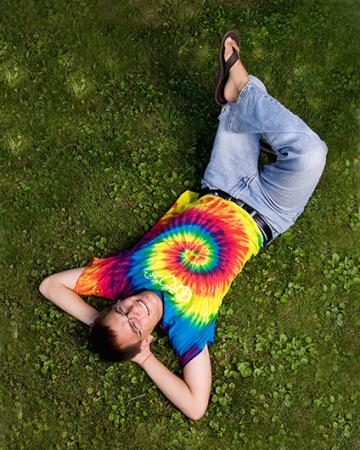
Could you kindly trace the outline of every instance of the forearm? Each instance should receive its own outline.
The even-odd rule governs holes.
[[[50,281],[45,283],[39,288],[42,294],[60,308],[85,324],[90,325],[93,321],[98,313],[98,311],[86,302],[77,294],[74,291],[59,283]]]
[[[198,402],[196,401],[196,397],[191,391],[186,382],[174,374],[152,354],[141,364],[141,366],[162,392],[175,406],[187,416],[195,420],[200,418],[201,415],[198,410]]]

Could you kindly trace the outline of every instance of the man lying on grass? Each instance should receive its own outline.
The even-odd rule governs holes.
[[[130,360],[138,363],[174,405],[190,418],[199,419],[206,413],[211,387],[211,369],[208,345],[213,344],[216,318],[224,296],[248,259],[290,227],[301,213],[314,190],[324,169],[327,150],[325,143],[299,118],[268,94],[262,82],[248,73],[240,61],[237,32],[231,31],[225,34],[220,47],[220,70],[215,96],[217,103],[223,105],[210,161],[204,176],[200,195],[189,191],[184,192],[165,215],[156,223],[134,247],[107,258],[94,258],[88,266],[69,270],[47,277],[40,285],[41,293],[71,315],[90,326],[90,338],[96,351],[105,359],[112,361]],[[183,368],[183,378],[179,378],[164,366],[151,351],[152,332],[157,324],[166,332]],[[276,162],[259,168],[260,139],[273,148],[277,158]],[[113,300],[110,306],[99,313],[79,296],[94,295]]]

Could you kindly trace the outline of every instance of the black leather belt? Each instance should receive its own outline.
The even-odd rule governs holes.
[[[250,206],[241,200],[237,199],[229,194],[219,189],[202,188],[200,192],[200,197],[210,194],[211,195],[215,195],[224,199],[232,201],[250,214],[258,226],[258,227],[261,232],[264,239],[264,247],[267,247],[271,242],[273,238],[272,232],[270,227],[258,212]]]

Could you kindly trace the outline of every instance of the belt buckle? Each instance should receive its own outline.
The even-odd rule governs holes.
[[[269,239],[266,233],[263,229],[259,224],[257,224],[260,231],[263,237],[263,244],[264,248],[266,248],[268,244]]]

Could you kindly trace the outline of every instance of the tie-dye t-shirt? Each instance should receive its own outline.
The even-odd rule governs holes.
[[[234,203],[212,195],[206,195],[199,198],[197,193],[186,191],[178,199],[164,216],[150,229],[136,245],[113,256],[105,258],[94,258],[77,281],[75,291],[83,295],[95,295],[115,300],[124,298],[144,290],[151,290],[161,295],[164,307],[161,327],[167,333],[180,361],[182,367],[200,353],[206,344],[213,344],[216,318],[223,299],[234,279],[239,273],[247,260],[258,252],[263,243],[263,238],[253,218],[245,211]]]

